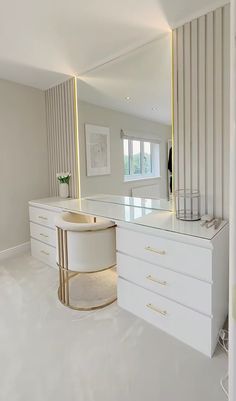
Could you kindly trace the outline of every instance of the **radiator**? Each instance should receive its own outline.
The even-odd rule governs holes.
[[[151,185],[146,185],[132,188],[131,192],[133,197],[149,198],[154,199],[160,199],[160,188],[159,184],[155,184]]]

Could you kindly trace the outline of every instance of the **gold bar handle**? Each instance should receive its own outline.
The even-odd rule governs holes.
[[[41,236],[45,238],[48,238],[49,236],[42,233],[40,233],[40,237]]]
[[[44,220],[48,220],[48,218],[44,216],[38,216],[38,218]]]
[[[167,312],[166,310],[162,310],[158,308],[150,303],[146,305],[146,307],[152,310],[157,313],[162,315],[163,316],[167,316]]]
[[[45,255],[48,256],[51,254],[43,250],[40,251],[40,252]]]
[[[147,246],[146,245],[145,250],[156,253],[160,255],[164,255],[167,253],[163,250],[158,250],[153,248],[149,246]]]
[[[150,275],[149,275],[145,278],[147,279],[163,286],[166,286],[167,284],[167,282],[166,281],[162,281],[157,279]]]

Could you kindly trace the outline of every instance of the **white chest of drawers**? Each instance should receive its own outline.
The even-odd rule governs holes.
[[[118,303],[121,307],[151,323],[155,326],[206,355],[212,357],[218,338],[218,334],[223,325],[228,313],[228,224],[224,221],[217,230],[203,228],[199,222],[182,222],[176,219],[173,213],[160,211],[153,212],[123,205],[114,204],[83,199],[70,199],[64,200],[52,198],[30,202],[31,251],[34,257],[51,266],[56,267],[56,235],[54,223],[56,214],[65,210],[77,213],[82,213],[107,218],[117,223],[117,232],[116,241],[117,245],[118,289]]]
[[[219,331],[222,327],[227,316],[228,306],[228,228],[227,224],[212,240],[205,240],[176,233],[174,237],[167,232],[160,230],[143,228],[133,224],[129,225],[118,224],[117,231],[117,262],[119,279],[118,280],[118,302],[121,307],[144,319],[208,356],[212,357],[217,343]]]
[[[56,233],[54,221],[57,214],[61,212],[61,210],[56,208],[51,208],[50,211],[47,207],[31,203],[30,202],[29,211],[30,226],[31,246],[31,252],[32,256],[41,261],[53,267],[57,268],[56,261]]]

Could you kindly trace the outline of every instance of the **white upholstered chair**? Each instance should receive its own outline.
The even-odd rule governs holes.
[[[103,307],[113,302],[116,298],[116,273],[114,268],[116,264],[115,225],[113,222],[100,218],[95,218],[91,216],[72,213],[63,213],[58,215],[56,220],[57,234],[57,262],[59,269],[59,287],[58,292],[59,300],[65,305],[74,309],[83,310],[89,310]]]

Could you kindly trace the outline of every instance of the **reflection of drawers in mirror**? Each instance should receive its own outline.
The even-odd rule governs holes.
[[[212,356],[217,343],[219,330],[223,325],[227,316],[228,304],[228,226],[224,227],[211,241],[175,233],[175,240],[169,238],[170,234],[162,230],[142,228],[132,225],[117,228],[117,259],[119,279],[118,284],[118,303],[122,307],[153,324],[208,356]]]
[[[54,223],[57,213],[62,211],[56,209],[50,210],[40,207],[30,206],[29,209],[30,226],[31,246],[31,252],[32,256],[41,261],[53,267],[57,267],[56,264],[56,236],[55,223]]]

